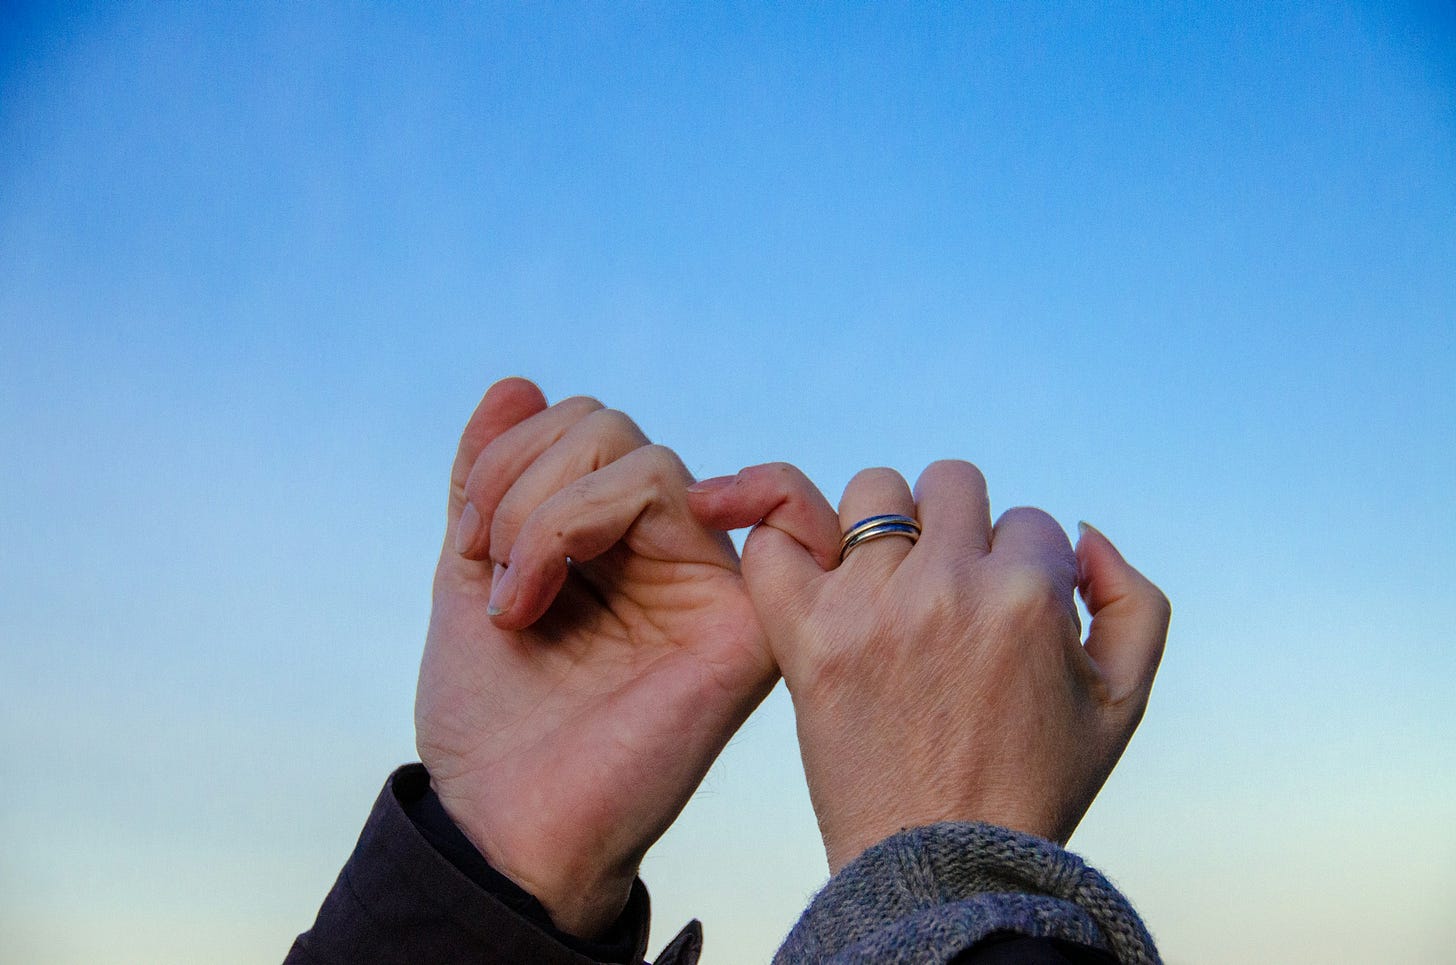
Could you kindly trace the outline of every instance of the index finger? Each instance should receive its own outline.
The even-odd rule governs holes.
[[[466,501],[465,487],[472,468],[486,446],[505,431],[547,407],[545,396],[535,384],[524,378],[508,377],[497,382],[489,388],[475,409],[463,430],[451,472],[448,512],[449,522],[452,526],[458,519]]]

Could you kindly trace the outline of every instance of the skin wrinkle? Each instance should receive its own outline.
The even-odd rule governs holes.
[[[483,495],[492,548],[516,559],[517,597],[507,614],[487,624],[460,611],[478,605],[489,579],[480,565],[443,554],[442,563],[472,582],[436,584],[442,594],[461,589],[430,636],[455,634],[456,653],[434,654],[436,671],[448,677],[465,669],[476,684],[444,691],[454,718],[421,744],[475,757],[472,782],[448,799],[480,801],[477,827],[510,853],[510,871],[544,884],[543,902],[554,917],[564,868],[588,885],[604,882],[604,902],[565,912],[583,928],[675,815],[733,730],[773,683],[775,651],[789,678],[810,792],[833,868],[904,823],[979,815],[1046,833],[1070,832],[1104,773],[1116,724],[1088,694],[1097,671],[1083,653],[1074,593],[1079,562],[1053,520],[1038,510],[1018,509],[996,523],[964,518],[985,502],[983,480],[968,511],[950,497],[981,478],[968,463],[941,463],[915,486],[928,509],[980,527],[996,552],[975,554],[955,541],[886,541],[830,573],[811,561],[825,556],[841,522],[797,470],[740,473],[732,484],[686,495],[691,476],[670,449],[636,442],[641,431],[622,414],[590,400],[592,411],[546,410],[509,427],[483,403],[487,423],[503,429],[480,448],[465,490]],[[770,497],[744,547],[769,562],[742,576],[730,541],[695,524],[689,509],[716,501],[725,517],[752,518],[730,495],[751,491]],[[856,476],[862,498],[876,485],[903,501],[911,494],[897,473],[881,469]],[[453,729],[463,722],[480,726],[475,747]],[[762,615],[776,651],[751,627],[754,612]],[[1052,787],[1058,766],[1074,780],[1071,789]],[[1026,793],[1061,799],[1028,806]],[[483,679],[511,680],[515,686],[486,686]],[[757,579],[762,600],[744,595]]]
[[[501,563],[509,558],[509,545],[503,553],[496,543],[495,521],[502,505],[509,497],[519,478],[537,458],[562,441],[581,420],[595,410],[589,410],[568,423],[557,426],[544,437],[544,442],[522,452],[518,436],[513,436],[514,430],[508,430],[485,447],[469,474],[466,485],[467,499],[474,505],[482,518],[492,522],[490,537],[485,556]],[[575,406],[567,405],[577,400],[566,400],[548,411],[571,413],[589,403],[600,408],[600,403],[593,399],[588,399]],[[498,483],[508,479],[512,484],[493,498],[487,498]],[[525,461],[525,465],[511,472],[515,464]],[[509,537],[509,533],[501,533],[502,538]],[[471,494],[472,483],[476,493]]]
[[[611,778],[615,777],[620,780],[621,775],[614,775],[609,772],[602,776],[602,778],[591,782],[598,786],[606,787],[610,786]],[[627,700],[629,695],[618,693],[614,693],[611,698],[615,701],[623,701]],[[544,813],[541,807],[527,809],[527,815],[537,815]],[[639,681],[638,687],[632,689],[636,689],[647,686],[648,677],[644,676]],[[621,746],[625,746],[620,736],[614,734],[611,738]],[[542,740],[545,745],[551,746],[551,742],[548,735],[543,735]],[[624,868],[629,872],[635,870],[635,863],[632,863],[630,868]],[[550,804],[549,800],[540,802],[543,807]],[[659,662],[663,658],[658,658]]]
[[[589,560],[581,565],[585,570],[584,576],[587,576],[588,581],[596,587],[597,583],[596,579],[591,579],[591,568],[590,563],[595,560]],[[717,566],[727,572],[734,572],[718,560],[706,560],[702,560],[703,565],[708,565]],[[588,496],[582,496],[582,501],[588,502],[588,505],[600,505],[600,496],[592,495],[588,499]],[[644,514],[640,514],[632,524],[632,528],[641,523],[647,512],[645,508]],[[670,561],[675,568],[681,568],[684,564],[684,560],[678,559]],[[578,531],[591,531],[590,525],[582,525],[582,527],[578,527]],[[725,551],[731,553],[731,543],[728,547],[724,547]],[[671,578],[666,581],[661,581],[666,585],[671,585]],[[686,560],[686,563],[696,563],[698,560]],[[610,606],[610,601],[603,599],[603,603]],[[604,560],[604,566],[613,561],[611,560]],[[603,584],[608,584],[613,581],[599,581]],[[665,558],[657,561],[659,562],[667,562]],[[656,558],[649,556],[645,558],[651,560]],[[558,539],[558,545],[563,540]],[[557,537],[562,537],[559,533]],[[648,504],[650,508],[652,504]]]
[[[463,490],[490,524],[492,556],[512,558],[520,584],[508,620],[519,624],[544,611],[527,631],[471,616],[490,581],[480,565],[442,552],[441,565],[460,576],[436,581],[436,610],[421,691],[433,673],[476,681],[439,692],[447,703],[421,701],[421,745],[426,754],[474,758],[474,767],[429,766],[438,774],[467,773],[461,792],[438,789],[448,810],[479,796],[482,820],[459,821],[478,840],[500,838],[487,849],[513,856],[502,864],[517,880],[545,883],[538,896],[557,921],[557,902],[562,866],[577,872],[576,890],[631,870],[649,843],[666,828],[731,732],[772,683],[771,665],[742,617],[753,618],[727,537],[700,527],[690,518],[681,492],[689,478],[679,459],[659,446],[637,454],[640,431],[619,413],[604,413],[581,424],[580,409],[601,410],[594,400],[577,400],[512,421],[491,408],[490,392],[465,432],[457,469],[474,463]],[[573,926],[590,930],[610,901],[564,910]],[[491,391],[502,408],[530,409],[517,387]],[[525,685],[486,694],[485,678],[514,679]],[[572,786],[552,776],[582,775],[590,787]],[[553,866],[552,855],[564,847],[577,857]],[[482,725],[474,735],[459,733],[460,724]],[[533,480],[518,478],[537,465]],[[559,591],[554,607],[545,594]],[[451,531],[460,508],[452,507]]]
[[[677,607],[675,611],[665,608],[654,601],[641,601],[629,593],[618,591],[602,601],[603,605],[625,624],[636,621],[656,630],[664,645],[679,646],[670,644],[671,636],[666,626],[668,621],[665,614],[675,612],[680,621],[682,615],[700,609],[717,596],[717,591],[703,586],[704,596]],[[739,691],[741,687],[734,677],[742,675],[729,669],[738,660],[705,653],[696,655],[710,670],[715,686],[726,696]],[[704,584],[720,579],[725,575],[737,579],[736,571],[721,567],[721,572],[703,573],[690,572],[685,578],[679,575],[682,569],[696,569],[695,565],[686,566],[679,562],[672,562],[673,575],[661,585],[674,585],[680,590],[683,585]],[[765,655],[762,671],[772,670],[771,659]],[[634,620],[629,620],[620,611],[629,607]],[[642,587],[642,593],[650,592],[654,585],[650,583]]]
[[[994,631],[985,637],[1026,641],[987,652],[977,651],[975,658],[992,660],[986,671],[972,673],[973,678],[996,680],[1004,684],[981,696],[993,703],[1010,700],[1012,691],[1003,686],[1007,679],[1023,681],[1014,692],[1074,692],[1079,679],[1090,671],[1089,661],[1076,661],[1077,654],[1062,646],[1060,660],[1024,660],[1029,648],[1044,648],[1043,638],[1060,639],[1069,629],[1080,650],[1080,624],[1068,599],[1072,588],[1059,586],[1043,572],[1017,565],[1003,578],[1009,600],[988,613],[978,609],[977,616]],[[945,673],[965,670],[954,651],[939,651],[931,662],[916,662],[906,650],[882,647],[880,641],[894,638],[882,629],[869,633],[859,649],[836,648],[821,656],[816,683],[827,686],[838,680],[853,682],[859,665],[874,666],[887,659],[898,665],[908,664],[911,677],[933,679]],[[957,638],[982,636],[975,630],[968,634],[950,614],[965,610],[956,587],[943,591],[921,610],[930,614],[917,638]],[[945,722],[958,712],[958,708],[934,705],[921,709],[916,716],[930,733],[942,732]],[[1031,729],[1015,737],[1017,742],[1034,747],[1047,738],[1048,719],[1040,714],[1030,719]],[[932,780],[941,796],[955,789],[960,782],[942,772]],[[1065,827],[1070,823],[1066,815],[1050,813],[1026,823]],[[1035,632],[1035,623],[1050,621],[1047,633]],[[986,790],[987,780],[964,781]],[[880,619],[892,626],[898,622],[898,615]],[[1051,679],[1046,672],[1059,667]],[[1006,776],[1014,787],[1014,775]]]
[[[647,617],[629,595],[618,593],[602,601],[608,607],[608,613],[618,621],[614,635],[618,637],[621,651],[620,662],[625,666],[637,662],[639,653],[661,648],[667,652],[653,660],[657,660],[679,650],[679,645],[673,643],[663,625],[664,621]],[[651,628],[654,632],[653,638],[647,643],[639,639],[643,628]],[[606,619],[606,614],[595,617],[599,622]],[[601,627],[596,627],[593,632],[602,633]],[[628,631],[629,625],[637,629]]]
[[[563,655],[570,661],[568,665],[556,672],[558,676],[556,683],[523,712],[519,713],[508,727],[494,731],[492,737],[505,736],[532,723],[540,708],[559,689],[566,686],[573,670],[580,659],[571,652],[576,648],[566,647]],[[629,665],[638,659],[634,654],[640,652],[642,646],[631,643],[631,635],[625,630],[625,626],[635,621],[623,617],[621,613],[613,611],[623,625],[617,635],[623,647],[622,665]],[[525,652],[526,657],[544,664],[549,658],[549,654],[545,651],[529,647]],[[658,640],[647,647],[667,646],[666,640]],[[594,621],[600,622],[605,618],[599,615],[593,615]],[[645,625],[656,626],[650,621],[645,621]],[[644,625],[644,621],[636,621],[639,625]],[[597,633],[602,631],[598,626]],[[661,656],[653,660],[661,660]]]

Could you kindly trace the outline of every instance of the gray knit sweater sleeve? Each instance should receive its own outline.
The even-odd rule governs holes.
[[[805,965],[809,963],[945,963],[995,931],[1065,939],[1112,952],[1121,963],[1158,963],[1160,959],[1149,933],[1127,900],[1100,874],[1075,855],[1044,839],[983,823],[944,823],[905,830],[875,845],[836,874],[810,904],[774,957],[775,965]]]

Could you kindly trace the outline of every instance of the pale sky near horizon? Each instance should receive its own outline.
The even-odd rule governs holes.
[[[11,790],[0,803],[0,961],[32,963],[272,961],[310,922],[391,768],[414,757],[411,706],[454,438],[484,388],[508,373],[536,378],[551,398],[587,392],[627,412],[703,477],[776,458],[801,465],[833,500],[858,467],[889,464],[912,479],[933,458],[961,456],[983,467],[996,512],[1021,503],[1097,524],[1169,594],[1176,611],[1164,666],[1142,729],[1071,843],[1129,893],[1172,963],[1456,961],[1456,653],[1451,649],[1456,526],[1456,18],[1447,3],[683,5],[6,4],[0,14],[0,757]],[[642,872],[654,897],[653,953],[692,915],[705,921],[708,965],[764,961],[827,873],[799,770],[790,705],[781,687],[746,726]]]

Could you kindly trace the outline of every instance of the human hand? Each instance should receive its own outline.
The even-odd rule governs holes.
[[[777,673],[739,573],[737,555],[724,533],[700,525],[687,510],[685,490],[692,477],[669,449],[653,446],[629,418],[588,398],[569,398],[548,408],[540,389],[523,379],[507,379],[490,388],[465,428],[452,472],[446,536],[434,583],[433,608],[416,701],[417,748],[446,811],[492,864],[540,900],[559,929],[592,938],[612,923],[624,908],[641,857],[678,814],[727,740],[776,682]]]
[[[1165,641],[1171,608],[1160,590],[1125,562],[1105,536],[1085,526],[1075,552],[1055,520],[1037,509],[1011,509],[992,526],[984,478],[969,462],[941,461],[925,469],[913,493],[893,469],[864,470],[848,484],[837,515],[801,472],[779,463],[700,483],[690,505],[699,519],[724,529],[754,525],[743,547],[744,575],[794,703],[803,764],[832,872],[868,847],[903,828],[945,821],[984,821],[1065,843],[1109,775],[1144,711]],[[916,517],[924,530],[918,542],[890,536],[860,545],[837,567],[839,532],[882,512]],[[1073,595],[1079,590],[1093,619],[1084,643]]]

